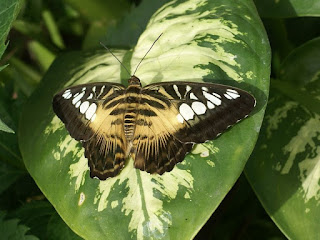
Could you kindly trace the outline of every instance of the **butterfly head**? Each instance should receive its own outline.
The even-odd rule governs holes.
[[[129,78],[128,82],[130,87],[131,86],[137,86],[141,87],[141,83],[139,78],[134,75],[133,75]]]

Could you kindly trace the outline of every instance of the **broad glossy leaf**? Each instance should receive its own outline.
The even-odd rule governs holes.
[[[259,131],[264,111],[269,82],[270,60],[269,44],[263,27],[251,1],[217,1],[211,2],[199,1],[177,1],[166,4],[154,14],[133,51],[113,51],[132,72],[155,39],[163,32],[163,35],[153,48],[136,73],[144,85],[152,82],[182,80],[205,81],[216,82],[234,85],[252,92],[259,102],[253,116],[238,124],[215,141],[200,145],[170,172],[161,176],[135,170],[131,159],[119,176],[103,181],[90,178],[87,160],[83,155],[81,144],[71,138],[61,122],[53,113],[51,105],[53,95],[66,86],[97,81],[124,82],[129,77],[116,60],[108,52],[78,52],[67,54],[57,59],[49,70],[39,88],[31,98],[24,111],[21,123],[20,144],[26,166],[33,178],[67,224],[82,237],[88,239],[126,239],[130,238],[147,239],[189,239],[193,237],[214,211],[239,176],[252,150]]]
[[[319,222],[320,210],[319,206],[320,192],[320,137],[320,99],[320,81],[319,74],[320,66],[319,62],[320,54],[320,37],[303,45],[290,54],[281,67],[281,80],[272,82],[272,89],[264,123],[256,148],[246,168],[246,173],[249,180],[265,208],[275,222],[289,239],[314,239],[319,238]]]
[[[270,0],[254,0],[258,10],[261,17],[277,18],[300,17],[320,17],[320,5],[318,0],[307,0],[309,1],[301,0],[274,1]]]
[[[13,21],[18,13],[19,9],[19,0],[4,0],[0,2],[0,10],[1,8],[0,15],[0,21],[1,25],[0,26],[0,59],[2,55],[6,48],[6,44],[5,44],[7,36],[10,30]]]
[[[7,36],[11,27],[12,23],[16,16],[18,12],[19,6],[19,1],[17,0],[4,0],[0,2],[0,33],[0,60],[7,46],[6,41]],[[0,114],[0,131],[8,132],[10,133],[14,133],[14,131],[3,121],[6,116],[1,115],[2,111]],[[0,66],[0,71],[4,69],[7,65],[3,66]]]

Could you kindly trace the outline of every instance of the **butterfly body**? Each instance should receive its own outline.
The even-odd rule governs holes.
[[[71,136],[80,141],[85,149],[85,155],[88,159],[91,177],[97,177],[102,180],[119,174],[129,156],[133,158],[135,168],[152,173],[162,174],[173,169],[176,164],[182,161],[195,143],[202,143],[216,138],[225,130],[247,116],[255,106],[255,100],[253,96],[242,90],[233,87],[216,84],[191,82],[164,82],[152,84],[142,87],[140,81],[135,75],[128,80],[129,85],[126,89],[122,84],[108,83],[92,83],[68,88],[55,95],[53,101],[53,108],[58,117],[63,121]]]

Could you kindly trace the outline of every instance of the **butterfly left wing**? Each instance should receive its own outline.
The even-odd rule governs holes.
[[[141,110],[137,118],[137,122],[133,144],[133,155],[136,168],[145,170],[151,173],[156,172],[161,174],[167,171],[171,171],[175,164],[182,161],[187,153],[190,151],[194,143],[202,143],[208,140],[213,140],[228,128],[247,116],[251,112],[255,105],[255,101],[254,97],[245,91],[233,87],[216,84],[199,83],[189,82],[170,82],[147,85],[142,91],[140,104]]]
[[[123,85],[111,83],[92,83],[68,88],[55,95],[53,101],[53,110],[64,123],[71,136],[75,139],[81,141],[85,151],[85,155],[88,159],[88,163],[90,167],[90,173],[91,177],[96,177],[103,179],[117,175],[120,171],[124,164],[127,153],[127,143],[124,135],[123,124],[123,116],[118,114],[116,110],[124,101],[124,93],[125,89]]]

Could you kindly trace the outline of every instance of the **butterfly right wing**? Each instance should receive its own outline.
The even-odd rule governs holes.
[[[55,95],[53,99],[53,109],[56,114],[62,121],[73,138],[81,142],[85,150],[85,155],[89,163],[91,177],[97,177],[102,180],[111,177],[116,176],[124,165],[127,151],[127,144],[123,128],[123,115],[117,113],[116,108],[123,103],[124,97],[125,87],[119,84],[101,83],[93,83],[68,88]]]
[[[152,173],[156,172],[160,174],[172,170],[175,164],[182,161],[191,148],[196,143],[202,143],[208,140],[213,140],[230,127],[247,116],[251,112],[255,105],[255,98],[247,92],[230,86],[208,83],[182,82],[163,82],[149,85],[143,88],[139,107],[140,109],[137,119],[135,134],[133,142],[133,156],[136,168]]]

